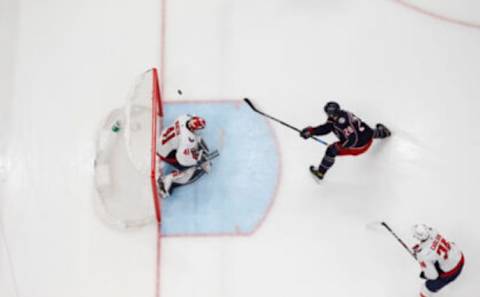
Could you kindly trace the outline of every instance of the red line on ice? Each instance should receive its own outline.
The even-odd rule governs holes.
[[[415,11],[422,14],[426,15],[439,20],[463,26],[468,27],[475,29],[480,29],[480,24],[470,22],[461,20],[455,19],[451,17],[445,16],[429,11],[428,10],[412,4],[404,0],[392,0],[395,2],[405,7]]]

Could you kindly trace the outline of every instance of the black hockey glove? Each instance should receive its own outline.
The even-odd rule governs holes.
[[[313,134],[313,127],[309,127],[311,126],[305,128],[300,132],[300,136],[305,139],[306,139],[310,138]]]

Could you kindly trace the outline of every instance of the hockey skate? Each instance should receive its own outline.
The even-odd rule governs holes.
[[[322,179],[323,181],[324,173],[321,172],[312,165],[311,167],[310,165],[310,171],[312,174],[316,182],[319,183]]]
[[[377,122],[375,131],[376,133],[376,137],[374,138],[386,138],[390,136],[391,136],[391,131],[384,125],[380,123],[378,123]]]

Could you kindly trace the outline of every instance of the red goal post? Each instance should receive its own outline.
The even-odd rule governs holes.
[[[161,172],[159,166],[160,161],[157,159],[156,148],[158,135],[161,131],[163,124],[163,105],[159,83],[158,72],[156,68],[153,68],[153,82],[152,103],[152,119],[151,160],[151,175],[152,193],[154,202],[156,218],[158,224],[162,223],[161,222],[161,202],[158,191],[158,187],[157,180],[158,176]]]

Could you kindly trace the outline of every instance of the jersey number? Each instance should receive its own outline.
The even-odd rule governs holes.
[[[162,138],[162,145],[163,145],[175,137],[175,129],[174,127],[170,127],[163,133]]]
[[[448,254],[451,248],[449,241],[448,243],[443,237],[440,241],[436,250],[437,254],[442,257],[446,260],[448,259]]]
[[[343,130],[344,137],[347,138],[353,133],[355,132],[354,128],[351,126],[349,126],[344,129]]]
[[[362,126],[362,122],[359,118],[354,115],[352,115],[352,124],[357,126],[357,129],[359,132],[363,132],[365,129],[366,128]]]

